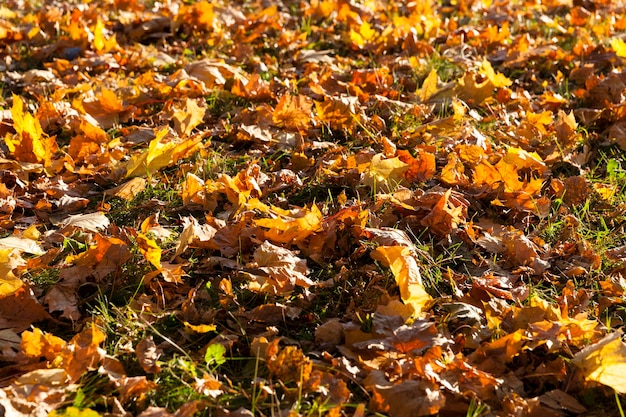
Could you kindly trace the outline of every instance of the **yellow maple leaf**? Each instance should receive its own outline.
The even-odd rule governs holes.
[[[187,332],[192,333],[202,334],[216,331],[217,329],[216,325],[212,324],[207,324],[193,325],[185,321],[183,323]]]
[[[104,31],[104,22],[99,18],[98,19],[94,31],[93,45],[95,49],[99,54],[108,52],[113,49],[117,46],[116,35],[114,34],[110,37],[105,36]]]
[[[384,159],[384,154],[376,154],[372,159],[364,179],[364,183],[369,186],[375,191],[380,191],[386,193],[398,187],[403,181],[405,172],[409,171],[410,165],[404,162],[398,157]]]
[[[429,74],[424,81],[421,88],[416,93],[419,98],[422,102],[425,102],[438,91],[438,87],[439,79],[436,70],[432,69]]]
[[[128,163],[126,169],[127,171],[126,176],[127,178],[139,176],[150,176],[162,168],[168,166],[173,162],[171,156],[172,152],[178,145],[174,142],[170,142],[162,143],[162,139],[167,135],[169,129],[165,128],[157,132],[155,139],[151,141],[147,150],[138,155],[134,155]]]
[[[610,42],[611,47],[615,52],[618,57],[626,57],[626,42],[623,40],[619,38],[612,38]]]
[[[154,240],[149,238],[145,235],[141,233],[138,233],[136,240],[138,247],[140,251],[149,262],[156,268],[160,270],[162,268],[161,263],[161,256],[162,250]]]
[[[377,36],[377,32],[371,26],[367,21],[363,21],[359,28],[358,32],[354,30],[350,30],[350,39],[353,44],[361,48],[367,43],[372,40]]]
[[[172,118],[174,122],[174,129],[182,136],[188,136],[193,130],[196,127],[202,122],[206,111],[206,107],[198,105],[197,101],[187,98],[183,108],[176,110],[173,115]]]
[[[13,94],[13,105],[11,110],[11,114],[13,119],[13,126],[16,132],[16,135],[6,134],[5,141],[8,149],[18,161],[49,164],[52,153],[56,150],[56,143],[54,138],[46,137],[38,120],[31,114],[24,110],[24,104],[20,96]]]
[[[588,380],[595,381],[613,388],[617,392],[622,394],[626,393],[626,364],[626,344],[621,340],[622,332],[612,332],[598,342],[585,348],[579,352],[572,358],[571,362],[582,369],[583,373]]]
[[[490,62],[485,59],[482,63],[480,68],[479,73],[485,76],[491,83],[494,88],[509,87],[513,82],[503,74],[495,71],[492,66]]]
[[[16,255],[19,261],[22,261],[17,264],[22,264],[24,263],[21,257],[15,253],[14,249],[6,248],[8,249],[0,249],[0,298],[14,294],[17,291],[22,287],[23,283],[18,277],[14,275],[12,271],[16,266]]]
[[[416,312],[420,312],[425,309],[432,297],[424,289],[418,264],[412,251],[409,247],[403,246],[380,246],[371,253],[372,258],[379,261],[385,266],[390,267],[398,285],[400,290],[401,297],[405,304],[412,306]]]

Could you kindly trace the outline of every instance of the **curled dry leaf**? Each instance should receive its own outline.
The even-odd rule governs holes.
[[[158,361],[163,352],[155,344],[152,336],[149,336],[142,339],[136,346],[135,350],[139,363],[144,371],[151,374],[159,373],[161,368]]]
[[[290,292],[297,286],[307,288],[315,283],[307,277],[309,270],[307,266],[306,260],[297,257],[294,252],[265,241],[254,251],[254,263],[246,266],[250,268],[255,268],[263,273],[253,273],[247,274],[250,279],[249,288],[256,291],[282,294]]]
[[[97,232],[105,229],[109,226],[110,222],[106,215],[101,212],[93,212],[95,213],[71,215],[58,223],[59,226],[64,227],[72,226],[93,232]]]

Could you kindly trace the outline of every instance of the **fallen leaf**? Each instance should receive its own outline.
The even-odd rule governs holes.
[[[172,116],[172,120],[174,121],[174,128],[180,136],[189,136],[195,127],[196,128],[202,122],[206,111],[206,104],[198,105],[197,101],[187,98],[184,104],[181,108],[175,110]]]
[[[24,110],[24,103],[20,96],[13,94],[13,104],[11,111],[13,122],[13,127],[16,131],[16,135],[7,134],[4,139],[8,149],[12,154],[16,160],[25,162],[42,163],[47,166],[50,162],[52,155],[57,149],[56,140],[52,137],[47,137],[44,133],[38,120],[31,114]]]
[[[152,336],[148,336],[140,340],[135,349],[138,361],[144,371],[151,374],[159,373],[161,368],[159,362],[158,364],[159,359],[164,352],[156,346]]]
[[[617,392],[622,394],[626,393],[626,380],[623,378],[626,373],[626,345],[622,340],[622,333],[619,331],[614,331],[599,341],[585,348],[579,352],[570,361],[581,369],[586,379],[598,382],[613,388]]]
[[[307,288],[315,283],[307,277],[309,270],[307,266],[306,260],[297,257],[293,251],[274,245],[268,241],[264,241],[254,252],[254,263],[246,266],[260,270],[264,274],[250,274],[253,281],[249,283],[249,288],[256,291],[283,294],[290,292],[297,286]]]
[[[419,267],[414,254],[408,247],[402,246],[380,246],[371,253],[372,258],[379,261],[385,266],[390,267],[393,274],[399,287],[402,300],[407,304],[412,306],[418,314],[427,308],[431,299],[430,295],[426,292],[423,286]]]
[[[380,192],[384,193],[388,193],[398,188],[404,181],[404,174],[410,169],[410,165],[404,162],[398,157],[385,159],[383,154],[375,154],[368,169],[366,170],[364,176],[364,184],[370,187],[376,193]]]

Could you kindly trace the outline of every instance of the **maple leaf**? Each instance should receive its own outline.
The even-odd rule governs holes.
[[[171,141],[163,142],[169,131],[166,127],[158,131],[155,138],[149,142],[149,146],[147,150],[138,155],[134,155],[126,165],[126,177],[147,176],[153,175],[156,171],[173,163],[172,158],[172,152],[176,147],[176,143]]]
[[[265,274],[248,274],[254,280],[249,284],[249,288],[253,290],[278,294],[284,294],[292,291],[296,285],[302,287],[307,288],[315,283],[306,276],[309,272],[306,261],[297,257],[294,252],[265,241],[254,252],[254,263],[246,266],[252,268],[256,268]]]
[[[269,208],[269,212],[277,216],[274,218],[254,219],[254,223],[258,226],[269,229],[264,232],[266,238],[278,243],[297,243],[302,241],[312,234],[321,230],[322,226],[322,214],[315,204],[309,209],[302,209],[293,211],[285,210],[273,206]]]
[[[456,205],[449,199],[452,193],[452,189],[448,189],[437,202],[428,215],[421,220],[421,224],[430,228],[435,233],[443,235],[447,235],[456,229],[465,222],[467,214],[467,208],[463,205]]]
[[[105,36],[104,29],[104,22],[98,17],[95,27],[93,31],[93,39],[92,43],[96,51],[100,54],[108,52],[114,49],[118,46],[116,39],[116,35],[114,34],[110,37]]]
[[[328,124],[331,129],[345,129],[350,132],[353,131],[362,118],[360,113],[357,108],[358,101],[358,97],[349,97],[344,95],[339,97],[329,96],[325,96],[322,102],[316,101],[315,105],[318,116],[321,121]]]
[[[17,292],[22,287],[23,283],[12,271],[17,267],[25,264],[25,262],[14,249],[0,249],[0,299],[4,297],[9,296]]]
[[[394,383],[389,382],[384,376],[380,375],[381,371],[376,370],[369,375],[364,384],[372,391],[372,395],[369,404],[372,409],[396,417],[426,416],[438,413],[445,403],[445,397],[439,388],[438,384],[425,380],[417,381],[407,380]]]
[[[154,240],[149,238],[142,233],[138,233],[136,239],[137,244],[140,251],[149,262],[156,268],[160,270],[162,268],[161,263],[161,256],[162,250]]]
[[[313,104],[309,97],[302,95],[294,96],[286,94],[281,97],[276,107],[272,116],[272,120],[277,126],[297,130],[307,129],[311,123],[311,109]]]
[[[366,44],[374,40],[378,34],[376,30],[372,28],[370,24],[366,21],[363,21],[357,31],[351,29],[349,35],[351,41],[353,45],[355,45],[359,48],[363,48]]]
[[[364,183],[376,192],[380,191],[386,193],[397,188],[400,184],[404,182],[404,174],[410,169],[410,165],[402,161],[399,157],[389,158],[385,159],[383,154],[376,154],[372,159],[368,170],[365,171]]]
[[[143,370],[147,373],[156,373],[160,372],[160,366],[158,363],[158,359],[163,353],[161,349],[157,348],[151,335],[140,340],[135,349],[135,351],[138,360]]]
[[[430,98],[432,96],[439,90],[438,86],[439,82],[439,78],[435,69],[432,69],[429,74],[424,81],[421,88],[415,93],[422,102],[427,102]]]
[[[13,127],[17,133],[15,135],[7,134],[4,139],[8,149],[18,161],[38,163],[42,163],[46,166],[50,164],[52,155],[57,149],[56,140],[52,137],[47,137],[44,133],[38,120],[31,114],[24,110],[24,103],[20,96],[13,94],[13,105],[11,109],[11,113],[13,121]]]
[[[174,127],[178,134],[182,136],[189,136],[195,127],[196,128],[202,122],[206,111],[206,105],[199,106],[197,101],[187,98],[183,107],[174,111],[172,118],[174,121]]]
[[[610,387],[623,394],[626,393],[626,381],[623,376],[626,372],[626,345],[622,340],[622,335],[621,331],[616,331],[609,334],[599,341],[585,348],[576,354],[572,359],[572,363],[580,368],[587,379],[601,383]]]
[[[0,285],[0,329],[12,329],[15,331],[20,332],[30,327],[32,323],[41,321],[50,318],[50,316],[41,304],[36,299],[31,289],[22,285],[20,280],[20,286],[8,295],[1,294],[7,289],[2,282]]]
[[[85,97],[82,101],[74,100],[72,104],[77,110],[90,116],[89,122],[104,129],[109,129],[119,122],[120,113],[126,110],[126,107],[114,91],[108,89],[103,87],[97,95],[92,91],[88,91]]]
[[[418,264],[411,250],[405,246],[380,246],[371,253],[372,258],[379,261],[385,266],[390,267],[393,274],[399,287],[402,300],[407,304],[412,306],[418,313],[426,309],[431,299],[430,295],[424,289]]]

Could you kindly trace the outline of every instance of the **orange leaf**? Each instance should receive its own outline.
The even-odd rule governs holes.
[[[462,205],[455,206],[452,201],[450,201],[452,190],[448,189],[442,197],[438,201],[432,209],[430,213],[421,220],[421,224],[430,228],[435,233],[442,235],[448,235],[466,221],[467,209]]]
[[[272,119],[277,126],[295,130],[306,129],[311,125],[311,114],[312,102],[309,97],[303,95],[293,96],[285,93],[280,99],[273,114]]]
[[[106,354],[105,350],[99,347],[105,341],[105,334],[93,325],[86,327],[78,334],[74,336],[70,342],[66,345],[61,354],[63,361],[62,367],[68,374],[72,382],[77,381],[86,371],[98,369]]]
[[[312,234],[321,230],[323,216],[315,204],[309,209],[304,208],[296,211],[289,211],[280,209],[272,206],[270,211],[278,215],[274,218],[259,219],[254,221],[257,226],[268,228],[264,234],[266,238],[272,241],[280,243],[297,243],[302,241]]]
[[[44,357],[49,361],[54,360],[57,356],[61,354],[62,349],[66,346],[66,342],[62,339],[49,333],[43,333],[39,328],[35,328],[31,331],[24,331],[22,334],[21,350],[27,357],[37,358]]]
[[[323,102],[316,102],[315,104],[319,119],[323,122],[328,124],[331,129],[344,129],[350,132],[352,132],[360,119],[360,112],[358,112],[356,107],[358,102],[357,97],[349,97],[343,96],[338,98],[326,96]]]
[[[409,181],[416,181],[423,182],[432,178],[436,172],[436,164],[435,155],[431,153],[422,150],[418,150],[417,157],[414,158],[407,150],[401,150],[397,152],[398,158],[403,162],[409,164],[409,168],[404,175]]]

